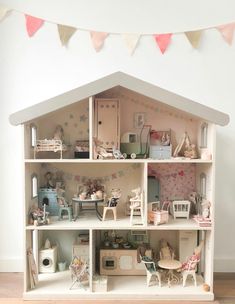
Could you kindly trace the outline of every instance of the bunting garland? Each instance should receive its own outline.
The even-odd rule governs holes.
[[[124,34],[122,35],[123,37],[124,42],[126,45],[130,55],[134,55],[133,54],[139,41],[140,37],[140,35],[138,34]]]
[[[221,25],[201,30],[189,31],[183,32],[186,36],[193,48],[198,49],[203,31],[204,30],[215,28],[220,32],[224,40],[230,45],[231,45],[233,41],[233,37],[235,29],[235,22],[229,24]],[[25,17],[26,21],[26,29],[29,37],[32,37],[43,25],[45,21],[51,23],[53,22],[48,21],[32,16],[23,13]],[[151,35],[149,34],[140,33],[132,34],[122,34],[120,33],[127,48],[130,55],[133,55],[141,37],[144,36]],[[79,29],[80,30],[87,31],[90,35],[92,44],[96,52],[99,52],[102,48],[106,39],[110,33],[103,32],[99,32],[92,30]],[[169,46],[171,42],[172,35],[180,34],[182,33],[171,33],[163,34],[159,33],[152,35],[162,54],[164,54]],[[62,46],[66,46],[72,36],[78,29],[77,28],[61,24],[57,24],[59,34]],[[8,12],[14,10],[0,4],[0,21],[6,17]]]
[[[6,18],[7,13],[11,10],[1,5],[0,6],[0,20],[1,22],[4,18],[5,16]]]
[[[220,31],[220,32],[225,41],[230,45],[232,44],[233,38],[235,27],[235,23],[233,23],[231,24],[223,25],[216,28]]]
[[[72,36],[76,31],[77,29],[73,27],[63,25],[59,24],[57,26],[60,39],[62,45],[65,46],[67,45],[69,41]]]
[[[171,38],[172,34],[170,33],[168,34],[156,34],[155,33],[154,38],[159,47],[162,54],[164,54],[167,48],[171,41]]]
[[[198,31],[193,31],[185,32],[185,34],[187,38],[193,47],[193,48],[197,49],[199,45],[201,39],[202,33],[202,31],[200,30]]]
[[[91,31],[90,33],[91,39],[93,46],[97,53],[98,52],[99,52],[103,46],[104,42],[108,35],[108,33],[100,32]]]
[[[44,23],[44,20],[28,15],[25,14],[26,24],[27,34],[28,32],[29,37],[32,37],[41,27]]]
[[[133,170],[139,169],[140,168],[140,164],[138,163],[134,163],[124,170],[119,170],[108,175],[92,177],[88,176],[90,175],[83,176],[85,175],[77,175],[79,174],[74,175],[70,173],[63,172],[59,175],[62,175],[65,180],[73,180],[79,183],[85,183],[90,180],[91,181],[97,180],[101,182],[102,183],[108,182],[121,178],[130,174],[133,174]],[[61,172],[61,170],[49,164],[42,164],[42,168],[46,171],[45,172],[49,171],[56,175]]]

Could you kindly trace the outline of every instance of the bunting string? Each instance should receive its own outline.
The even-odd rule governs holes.
[[[141,164],[137,163],[133,163],[127,168],[123,170],[118,170],[107,175],[103,175],[92,177],[88,175],[73,174],[68,172],[62,171],[56,167],[51,165],[52,164],[42,164],[42,168],[44,169],[45,173],[49,171],[49,172],[53,173],[54,177],[59,176],[63,178],[65,180],[73,180],[79,183],[85,183],[90,180],[91,181],[92,181],[96,180],[101,182],[102,183],[108,182],[133,174],[133,171],[139,169]]]
[[[180,33],[179,32],[163,34],[159,33],[153,34],[148,34],[140,33],[134,34],[112,33],[98,32],[94,30],[96,29],[90,30],[83,29],[81,28],[77,28],[61,24],[57,24],[59,36],[62,46],[67,46],[71,38],[77,30],[89,32],[92,44],[95,51],[98,52],[103,48],[106,39],[110,34],[117,35],[122,35],[123,41],[127,48],[128,52],[131,57],[134,53],[136,48],[139,43],[142,36],[152,36],[155,42],[159,49],[161,54],[165,54],[171,43],[173,35],[184,34],[190,43],[193,49],[197,49],[199,48],[202,35],[204,30],[214,29],[218,30],[226,43],[231,46],[232,45],[235,27],[235,22],[232,23],[193,31],[188,31]],[[24,15],[26,20],[26,30],[30,38],[34,36],[43,25],[45,22],[54,24],[56,23],[46,20],[40,19],[35,16],[31,16],[19,11],[0,5],[0,21],[3,21],[9,14],[9,12],[15,11]]]

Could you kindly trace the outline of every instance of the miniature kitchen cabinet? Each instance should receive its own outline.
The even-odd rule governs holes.
[[[53,102],[49,100],[11,115],[10,120],[13,125],[23,124],[25,154],[24,163],[25,172],[24,235],[25,256],[24,279],[24,299],[90,299],[195,300],[213,300],[213,272],[215,185],[215,124],[226,125],[230,118],[225,114],[209,108],[146,82],[122,73],[118,72],[53,98]],[[146,273],[133,262],[136,251],[110,249],[108,255],[101,251],[100,229],[125,235],[131,231],[146,233],[153,256],[157,261],[159,253],[159,239],[166,238],[174,247],[179,260],[184,259],[203,238],[204,244],[202,259],[197,276],[197,286],[189,283],[183,288],[181,283],[170,288],[163,282],[162,286],[146,286]],[[118,221],[110,219],[102,222],[95,216],[91,206],[82,206],[76,221],[58,221],[55,207],[51,209],[50,221],[48,225],[35,226],[29,223],[29,213],[33,206],[38,205],[38,197],[31,194],[32,176],[37,176],[40,199],[43,189],[39,191],[44,184],[44,176],[47,171],[54,173],[55,182],[63,178],[65,185],[65,198],[69,203],[78,192],[79,186],[89,179],[101,179],[107,193],[113,188],[121,188],[122,194],[118,208]],[[163,131],[171,129],[171,145],[166,158],[162,153],[160,158],[114,159],[93,159],[93,139],[98,137],[105,149],[119,148],[120,138],[124,133],[139,134],[140,130],[135,123],[136,112],[155,130]],[[32,290],[30,284],[30,277],[26,252],[28,248],[33,248],[37,268],[39,264],[39,254],[43,241],[48,237],[58,245],[58,250],[71,261],[72,252],[89,259],[89,280],[87,288],[70,289],[71,281],[69,270],[39,274],[39,283]],[[173,218],[172,213],[167,223],[155,226],[149,223],[147,219],[148,202],[187,199],[186,195],[193,190],[199,192],[203,191],[204,198],[209,202],[207,206],[211,225],[201,226],[192,218]],[[34,129],[33,135],[39,139],[52,138],[52,130],[59,124],[63,127],[65,140],[70,150],[67,154],[67,158],[59,159],[53,154],[44,153],[38,160],[33,158],[32,125]],[[130,227],[130,219],[126,212],[127,197],[131,194],[131,190],[140,186],[144,196],[144,221],[143,226]],[[171,157],[186,129],[193,144],[197,147],[197,158],[191,159],[179,155]],[[89,158],[74,158],[73,146],[80,140],[87,141],[89,148]],[[72,247],[77,235],[84,230],[89,234],[89,243],[80,247]],[[121,250],[121,273],[112,273],[115,261],[119,262]],[[97,277],[105,275],[105,287],[97,287]],[[203,190],[200,185],[202,173],[206,176]],[[210,291],[203,290],[204,283],[210,287]],[[108,267],[110,272],[103,272],[103,267]],[[194,208],[200,209],[195,200]],[[131,233],[136,236],[141,233]],[[53,192],[53,188],[47,192]]]

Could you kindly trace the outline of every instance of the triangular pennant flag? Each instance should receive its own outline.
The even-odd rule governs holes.
[[[225,41],[230,45],[232,44],[233,38],[235,27],[235,23],[231,23],[231,24],[222,25],[217,27],[217,28],[220,32]]]
[[[77,29],[73,27],[59,24],[57,24],[59,36],[60,36],[60,39],[63,46],[67,45],[68,42],[72,36],[76,31]]]
[[[154,38],[160,49],[163,55],[171,41],[171,38],[172,34],[170,33],[166,34],[156,34],[155,33]]]
[[[0,5],[0,21],[2,21],[6,15],[6,14],[11,10],[6,7],[2,5]]]
[[[198,48],[200,41],[202,33],[202,31],[200,30],[196,31],[193,31],[185,32],[185,34],[187,38],[193,47],[194,48]]]
[[[131,55],[133,54],[140,38],[140,34],[123,34],[122,36],[130,54]]]
[[[104,41],[107,37],[110,34],[103,32],[99,32],[91,31],[90,34],[92,43],[94,48],[95,48],[96,52],[99,52],[103,46],[104,42]]]
[[[28,15],[25,14],[26,22],[26,26],[27,32],[30,38],[31,37],[40,29],[40,27],[43,25],[44,21],[45,20]]]

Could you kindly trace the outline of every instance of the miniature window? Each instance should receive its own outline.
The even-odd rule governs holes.
[[[34,198],[38,196],[38,178],[36,174],[33,174],[31,178],[31,184],[32,194],[32,198]]]
[[[37,134],[37,129],[36,125],[32,124],[30,127],[31,137],[31,147],[35,147],[36,146]]]
[[[200,191],[202,198],[206,198],[206,175],[205,173],[201,173],[200,176]]]
[[[207,148],[207,139],[208,125],[207,123],[203,123],[201,126],[201,148]]]

